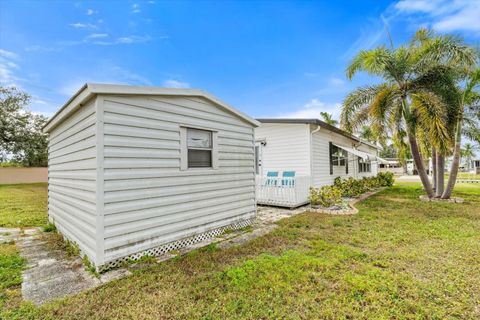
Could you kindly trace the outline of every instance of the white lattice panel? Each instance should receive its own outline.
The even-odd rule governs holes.
[[[227,230],[233,230],[242,228],[250,225],[254,222],[254,218],[251,218],[233,223],[233,224],[215,229],[190,237],[169,243],[153,248],[143,251],[127,256],[114,260],[108,262],[102,266],[98,268],[99,272],[103,272],[110,269],[120,266],[124,263],[128,261],[134,260],[138,260],[144,256],[159,256],[174,250],[177,250],[185,247],[220,235]]]

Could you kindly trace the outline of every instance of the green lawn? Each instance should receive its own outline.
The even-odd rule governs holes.
[[[0,185],[0,227],[24,227],[43,226],[47,224],[47,183],[36,183],[33,184]]]
[[[402,183],[380,193],[359,204],[360,213],[353,216],[331,216],[323,214],[307,213],[279,221],[280,227],[269,234],[238,247],[221,250],[212,245],[175,259],[134,271],[133,276],[112,282],[96,289],[76,296],[49,303],[39,308],[24,303],[21,308],[8,308],[3,317],[23,319],[36,318],[61,319],[480,319],[480,185],[459,185],[454,194],[467,200],[462,204],[419,202],[418,197],[422,192],[418,183]]]

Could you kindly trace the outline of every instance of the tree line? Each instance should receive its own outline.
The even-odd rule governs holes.
[[[30,103],[31,99],[30,95],[14,87],[4,87],[0,86],[0,162],[2,166],[9,166],[46,167],[48,162],[47,141],[47,135],[41,131],[47,120],[46,116],[29,111],[27,107]]]

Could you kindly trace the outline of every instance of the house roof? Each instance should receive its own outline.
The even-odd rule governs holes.
[[[176,96],[183,96],[202,97],[243,119],[255,127],[260,126],[259,122],[234,108],[210,94],[204,91],[196,89],[151,87],[122,85],[87,83],[86,83],[51,117],[43,128],[43,132],[49,132],[55,127],[79,108],[88,100],[95,95],[100,94],[127,95],[153,95]]]
[[[297,124],[311,124],[318,125],[325,129],[330,131],[341,135],[348,138],[359,142],[377,149],[381,149],[381,147],[361,139],[347,132],[318,119],[312,118],[307,119],[291,118],[262,118],[257,120],[261,123],[274,123]]]

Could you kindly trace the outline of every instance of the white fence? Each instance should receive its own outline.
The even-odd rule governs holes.
[[[263,177],[257,176],[256,181],[256,197],[257,204],[269,205],[293,208],[304,204],[308,203],[309,189],[311,181],[310,176],[286,177]]]

